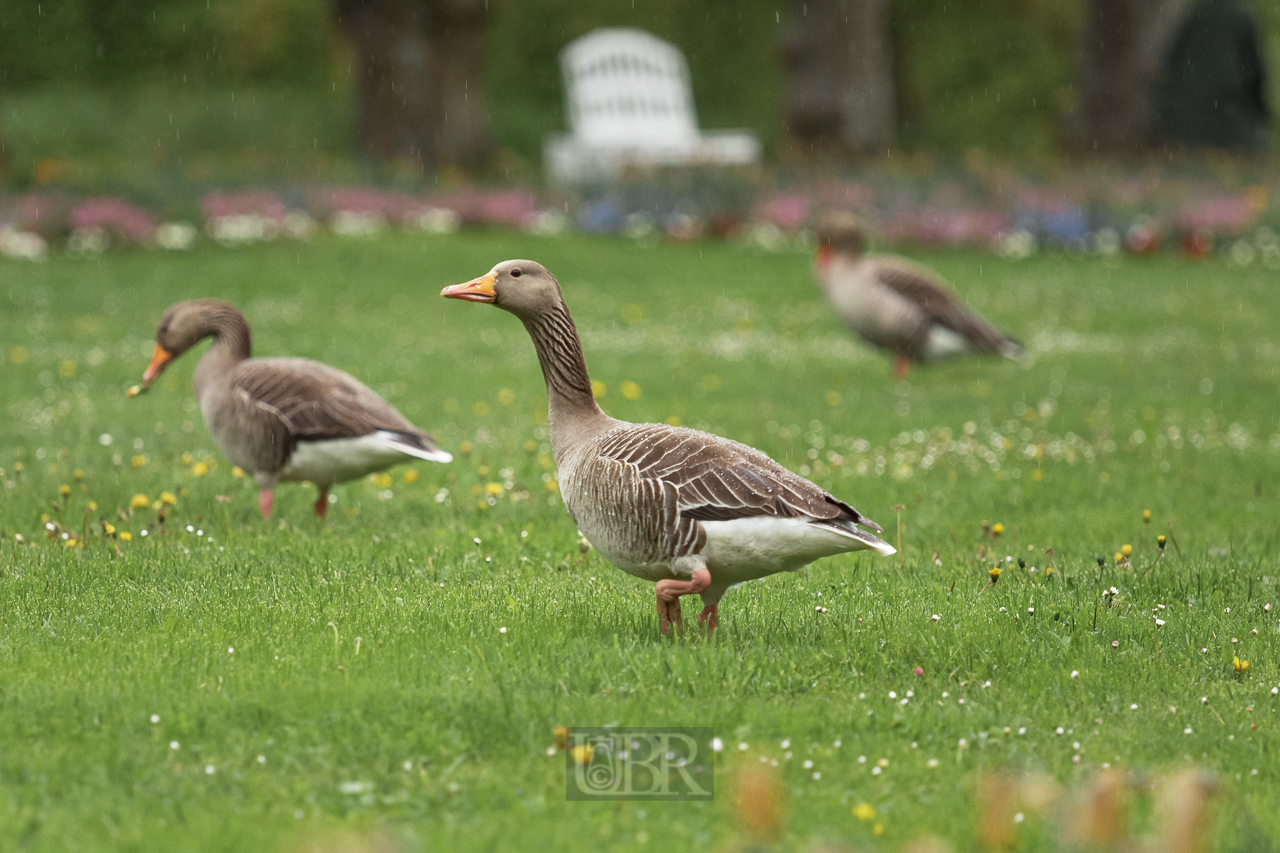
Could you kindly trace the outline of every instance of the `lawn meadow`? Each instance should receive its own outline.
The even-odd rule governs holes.
[[[672,246],[599,238],[467,233],[448,237],[397,235],[167,254],[139,251],[0,266],[0,847],[24,850],[614,850],[676,849],[903,850],[928,835],[954,851],[1003,846],[1036,851],[1102,844],[1067,815],[1109,778],[1129,811],[1127,835],[1160,850],[1159,833],[1200,806],[1167,794],[1203,770],[1210,849],[1271,851],[1280,839],[1280,559],[1276,558],[1280,485],[1280,272],[1210,260],[1039,255],[1019,262],[973,253],[922,253],[977,309],[1024,340],[1026,363],[973,359],[920,369],[895,383],[889,360],[851,339],[827,310],[802,252],[763,252],[718,242]],[[631,421],[676,421],[753,444],[878,520],[902,556],[843,555],[729,592],[715,638],[659,636],[652,589],[585,549],[559,499],[548,445],[544,388],[527,334],[513,317],[487,306],[445,301],[437,293],[510,257],[533,257],[560,277],[608,413]],[[314,489],[283,483],[270,524],[260,518],[253,481],[237,476],[208,438],[190,389],[199,349],[176,362],[148,396],[125,398],[149,361],[155,323],[168,304],[200,295],[231,299],[247,312],[257,355],[306,355],[345,368],[381,393],[456,456],[451,465],[413,464],[340,487],[325,526],[311,514]],[[714,803],[567,802],[555,727],[599,724],[711,726],[722,741]],[[776,820],[742,817],[778,802]]]

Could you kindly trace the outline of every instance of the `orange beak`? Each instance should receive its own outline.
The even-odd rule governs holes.
[[[148,390],[152,384],[160,375],[175,356],[157,343],[150,363],[143,376],[142,390]]]
[[[491,272],[465,283],[445,287],[440,293],[443,297],[476,302],[493,303],[496,299],[496,293],[494,289],[495,279],[495,274]]]

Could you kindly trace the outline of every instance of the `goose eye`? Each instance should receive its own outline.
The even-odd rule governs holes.
[[[521,277],[522,273],[521,268],[515,268],[510,271],[510,276],[514,278]]]

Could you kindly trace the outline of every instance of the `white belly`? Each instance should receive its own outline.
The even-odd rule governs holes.
[[[841,553],[872,548],[870,544],[831,529],[809,523],[807,519],[758,516],[726,521],[703,521],[702,526],[706,533],[707,541],[702,553],[716,585],[741,583],[783,571],[794,571],[815,560]],[[896,551],[887,544],[877,550],[884,554],[892,554]]]
[[[376,433],[366,436],[298,442],[292,455],[280,473],[279,479],[285,481],[310,481],[319,485],[328,485],[352,480],[414,458],[417,454],[410,454],[383,436]]]
[[[970,341],[962,335],[948,328],[938,325],[933,325],[929,329],[923,355],[925,360],[933,360],[961,354],[973,349]]]

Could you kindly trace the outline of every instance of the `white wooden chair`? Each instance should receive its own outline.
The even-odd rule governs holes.
[[[565,84],[569,134],[549,137],[544,144],[544,164],[549,182],[562,184],[615,178],[627,167],[654,167],[680,165],[746,165],[760,160],[761,143],[748,131],[698,131],[687,64],[678,48],[642,30],[630,28],[599,28],[571,42],[561,52],[560,61]]]

